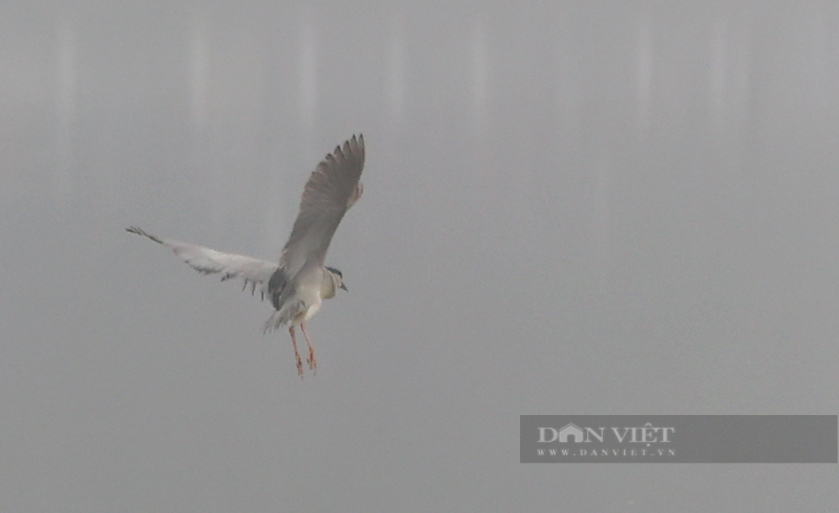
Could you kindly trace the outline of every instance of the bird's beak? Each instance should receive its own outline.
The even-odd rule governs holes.
[[[342,283],[340,287],[342,290],[343,288],[343,290],[348,292],[348,290],[345,284]]]

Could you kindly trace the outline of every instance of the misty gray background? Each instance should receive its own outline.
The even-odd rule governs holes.
[[[511,511],[517,508],[580,511],[833,511],[838,499],[836,465],[520,465],[519,414],[834,414],[838,411],[839,249],[839,6],[834,2],[611,2],[431,2],[414,5],[372,1],[287,5],[282,2],[5,2],[0,5],[0,497],[1,511]],[[327,303],[310,325],[320,362],[318,376],[298,380],[288,333],[260,334],[271,306],[216,278],[201,277],[160,247],[123,231],[134,223],[152,233],[270,259],[276,258],[289,233],[307,175],[334,145],[361,131],[367,144],[364,197],[347,216],[334,239],[327,262],[343,271],[350,291]]]

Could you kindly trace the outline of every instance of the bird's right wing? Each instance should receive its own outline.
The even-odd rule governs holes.
[[[327,250],[335,231],[346,212],[361,195],[362,189],[359,182],[364,164],[365,150],[363,136],[354,136],[341,146],[336,147],[333,153],[327,155],[312,173],[305,187],[302,197],[299,212],[294,224],[291,235],[284,248],[281,257],[281,265],[288,275],[294,278],[308,262],[317,262],[322,267]]]
[[[278,269],[278,264],[238,254],[223,253],[206,247],[157,237],[150,234],[138,227],[133,226],[126,229],[128,232],[143,236],[155,242],[171,248],[175,254],[191,267],[202,274],[209,274],[222,273],[222,281],[234,278],[241,278],[244,282],[243,291],[250,283],[253,294],[259,284],[263,297],[272,274]]]

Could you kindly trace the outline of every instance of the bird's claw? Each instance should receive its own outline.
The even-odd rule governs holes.
[[[309,367],[313,372],[315,374],[316,374],[317,368],[317,361],[315,356],[314,351],[310,350],[309,356],[307,360]]]
[[[300,378],[303,379],[303,370],[302,359],[298,353],[296,356],[296,361],[297,371]]]

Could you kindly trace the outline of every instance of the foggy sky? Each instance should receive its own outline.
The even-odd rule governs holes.
[[[131,4],[81,1],[0,4],[0,326],[0,511],[514,511],[833,511],[837,502],[836,465],[520,465],[519,414],[833,414],[837,413],[839,233],[839,8],[831,2],[562,2],[543,6],[471,2],[401,5],[386,3],[162,2]],[[132,223],[158,235],[269,259],[276,259],[290,231],[305,180],[320,158],[354,133],[363,133],[367,146],[364,198],[343,219],[326,261],[342,271],[350,291],[326,303],[308,327],[318,349],[319,375],[298,380],[288,333],[260,334],[271,305],[213,277],[201,277],[161,248],[123,232]]]

